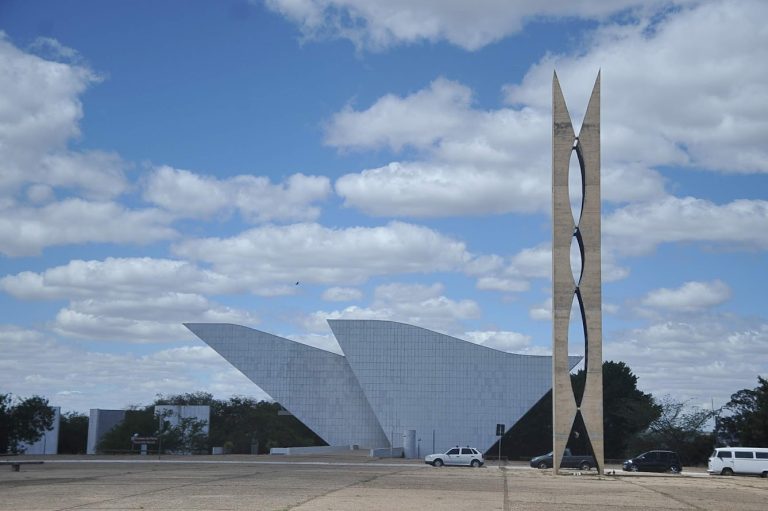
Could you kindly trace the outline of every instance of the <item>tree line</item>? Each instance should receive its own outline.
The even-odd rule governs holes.
[[[754,389],[743,389],[733,394],[729,402],[719,410],[701,409],[686,401],[680,402],[668,396],[658,398],[637,389],[637,377],[624,362],[605,361],[603,367],[604,453],[607,460],[622,460],[649,450],[676,450],[684,464],[703,464],[715,446],[730,445],[768,446],[768,380],[758,376],[758,386]],[[500,455],[509,459],[529,458],[552,451],[552,394],[550,390],[502,437],[500,454],[498,442],[487,451],[490,456]],[[573,452],[583,454],[591,452],[583,422],[577,419],[567,445]],[[571,382],[579,405],[586,378],[586,373],[582,370],[572,375]],[[713,424],[714,431],[704,431]]]
[[[758,386],[753,389],[742,389],[732,395],[730,401],[719,411],[701,409],[665,396],[659,399],[637,389],[637,378],[624,362],[607,361],[603,365],[604,399],[604,442],[606,459],[617,460],[651,449],[667,449],[677,451],[685,464],[702,463],[715,445],[768,446],[768,380],[758,376]],[[277,403],[236,396],[225,400],[215,399],[210,393],[195,392],[166,396],[158,395],[153,404],[143,407],[135,406],[126,411],[125,420],[106,434],[97,448],[104,452],[132,452],[131,436],[159,436],[163,452],[210,452],[211,447],[218,446],[233,454],[267,453],[273,447],[326,445],[321,439],[293,416],[280,413],[283,408]],[[32,443],[40,439],[45,430],[50,429],[54,415],[46,398],[35,396],[24,399],[0,393],[0,453],[19,453],[24,443]],[[518,421],[502,438],[502,455],[511,459],[535,456],[552,450],[552,397],[550,391]],[[88,416],[71,412],[60,415],[59,454],[81,454],[86,452]],[[181,419],[174,425],[165,417],[155,416],[155,405],[206,405],[210,407],[209,435],[203,434],[204,424],[194,419]],[[590,452],[583,425],[578,420],[568,446],[575,452]],[[572,385],[578,402],[584,386],[585,373],[580,371],[572,375]],[[487,451],[491,456],[499,454],[497,443]],[[714,431],[703,430],[714,421]]]

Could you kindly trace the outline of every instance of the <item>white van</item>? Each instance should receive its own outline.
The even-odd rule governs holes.
[[[768,448],[744,447],[719,447],[714,450],[708,461],[708,472],[711,474],[730,475],[739,474],[755,474],[764,477],[768,477]]]

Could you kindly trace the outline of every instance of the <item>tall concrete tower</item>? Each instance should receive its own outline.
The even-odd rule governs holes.
[[[600,74],[598,73],[580,131],[576,137],[556,73],[553,78],[552,173],[553,239],[552,247],[553,283],[553,461],[555,474],[559,470],[566,445],[578,417],[582,420],[589,444],[595,457],[598,471],[602,474],[604,469],[602,353],[601,274],[600,121]],[[583,396],[579,405],[572,389],[568,360],[568,341],[570,317],[574,300],[578,303],[584,334],[586,379]],[[578,159],[581,175],[581,209],[572,213],[569,189],[569,166],[573,152]],[[571,267],[571,246],[576,243],[581,264],[577,274]]]

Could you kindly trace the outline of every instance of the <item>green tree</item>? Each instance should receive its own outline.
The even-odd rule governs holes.
[[[126,411],[125,417],[123,421],[104,434],[97,447],[98,452],[131,452],[134,448],[130,438],[135,435],[146,437],[156,436],[159,425],[151,407],[135,408]]]
[[[661,410],[650,394],[644,393],[637,388],[637,377],[624,362],[605,361],[603,365],[603,395],[605,458],[616,459],[625,457],[628,442],[639,432],[645,430],[650,423],[659,416]],[[552,396],[550,391],[515,424],[505,435],[502,441],[503,455],[511,458],[528,457],[552,451]],[[577,421],[574,434],[569,446],[576,452],[587,452],[586,436],[583,432],[583,423]],[[582,369],[571,377],[574,394],[580,398],[585,384],[585,373]],[[489,456],[498,453],[497,443],[488,450]]]
[[[677,451],[683,464],[697,464],[703,462],[711,451],[712,445],[712,435],[703,431],[704,427],[713,418],[713,412],[692,406],[687,402],[676,401],[666,395],[659,404],[661,412],[659,416],[651,422],[646,430],[638,434],[630,443],[633,454],[654,449],[663,449]]]
[[[59,438],[58,450],[60,454],[85,454],[87,447],[87,438],[89,417],[85,415],[75,412],[69,412],[61,415],[60,419]]]
[[[39,396],[34,396],[24,399],[17,399],[15,403],[13,397],[9,394],[0,394],[0,453],[19,453],[21,443],[33,443],[40,439],[46,430],[51,429],[55,412],[48,404],[48,400]]]
[[[203,392],[194,392],[175,395],[157,397],[156,404],[191,405],[206,405],[211,406],[209,442],[210,446],[227,446],[229,451],[236,454],[250,454],[256,446],[259,453],[268,453],[271,447],[326,445],[319,437],[296,418],[290,415],[278,415],[282,407],[277,403],[257,400],[242,396],[234,396],[227,400],[216,400],[211,394]]]
[[[159,426],[157,435],[161,444],[162,452],[174,452],[188,454],[205,452],[209,452],[208,437],[206,431],[207,421],[198,419],[193,417],[183,417],[176,420],[172,420],[173,412],[168,409],[161,414],[155,413]]]
[[[656,404],[652,395],[641,391],[637,387],[638,378],[624,362],[605,361],[603,365],[603,404],[604,426],[604,441],[605,457],[609,459],[616,459],[625,457],[629,442],[634,436],[647,428],[661,413],[661,407]],[[577,396],[582,396],[585,384],[586,374],[584,370],[580,370],[572,378],[572,385]],[[586,438],[585,434],[580,438]]]
[[[758,386],[753,389],[743,389],[733,394],[730,401],[726,404],[723,410],[726,415],[719,420],[718,426],[722,433],[735,439],[743,446],[759,446],[768,445],[768,380],[758,375]]]

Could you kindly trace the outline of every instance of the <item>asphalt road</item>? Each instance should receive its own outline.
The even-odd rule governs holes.
[[[592,473],[553,476],[550,470],[540,471],[516,463],[503,468],[493,465],[478,469],[453,467],[433,468],[417,461],[399,460],[375,460],[360,456],[285,458],[258,456],[131,458],[58,457],[46,458],[44,465],[27,465],[13,473],[9,467],[0,467],[0,510],[302,510],[450,510],[454,509],[543,510],[583,510],[606,509],[639,510],[768,510],[768,480],[755,477],[714,477],[700,471],[687,470],[681,475],[617,474],[600,477]]]

